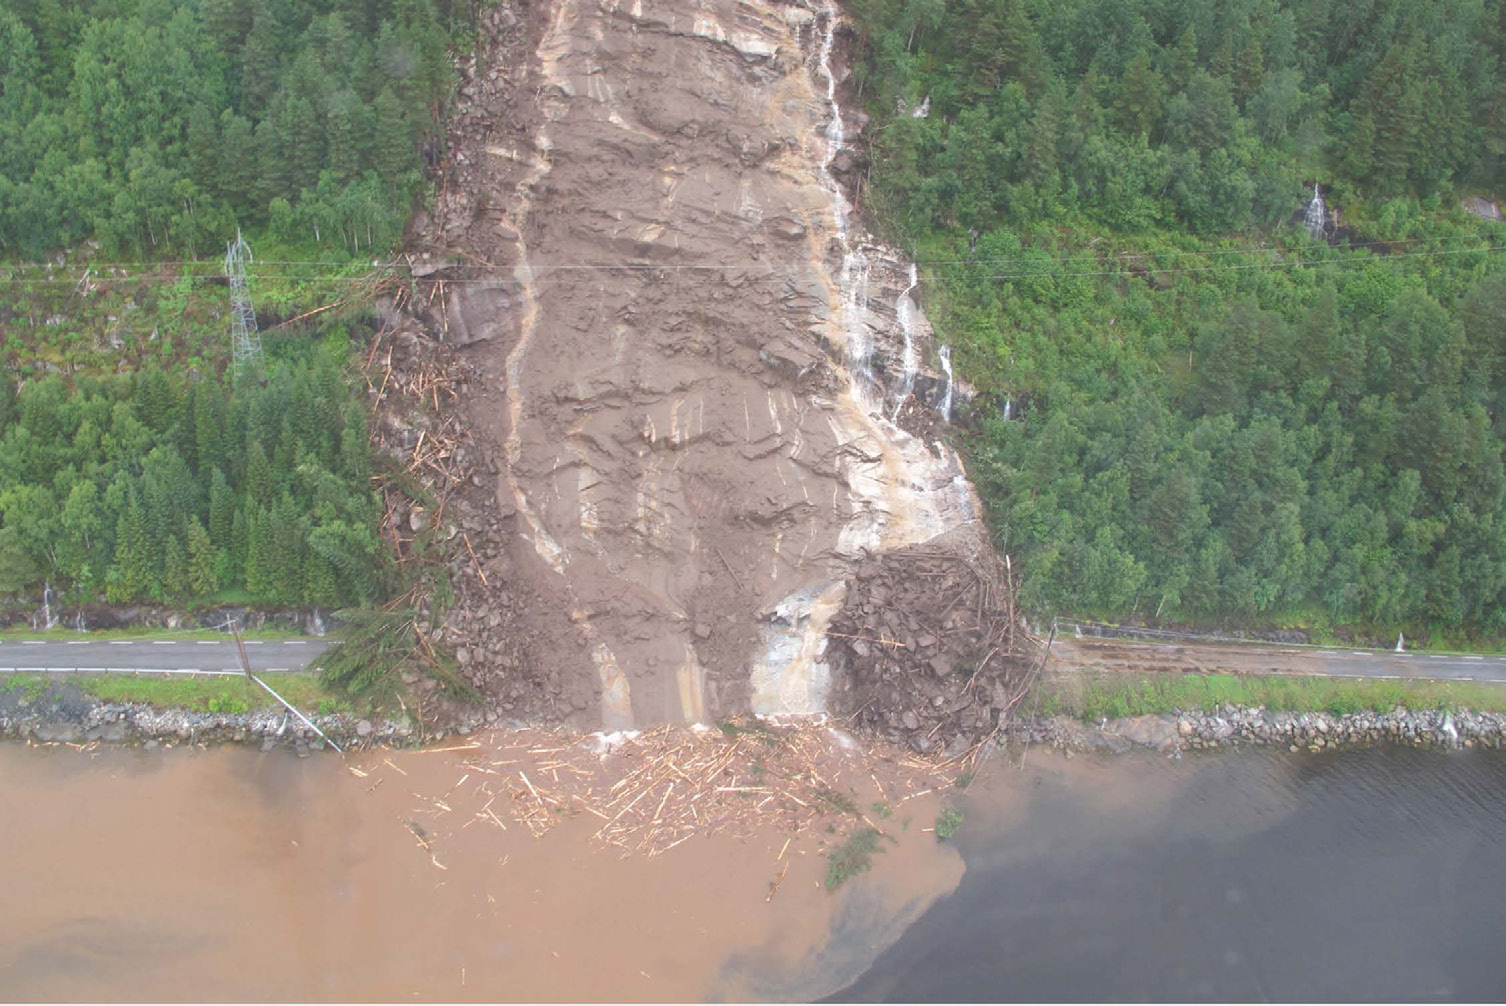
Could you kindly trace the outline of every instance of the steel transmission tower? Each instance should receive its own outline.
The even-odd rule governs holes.
[[[223,269],[229,280],[231,303],[231,328],[234,372],[238,377],[248,365],[261,362],[261,348],[256,319],[249,291],[246,273],[246,263],[254,261],[250,247],[245,243],[238,228],[236,241],[228,245]]]

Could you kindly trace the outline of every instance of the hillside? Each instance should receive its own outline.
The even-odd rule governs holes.
[[[1000,545],[1025,561],[1025,600],[1037,612],[1332,629],[1341,626],[1439,636],[1496,636],[1506,630],[1506,529],[1500,525],[1506,365],[1506,231],[1457,209],[1461,196],[1498,190],[1506,180],[1506,35],[1501,4],[1224,1],[1208,4],[983,1],[947,4],[856,3],[855,71],[846,85],[876,117],[864,199],[869,216],[920,259],[927,313],[981,394],[969,418],[972,467]],[[1302,225],[1317,183],[1328,206],[1315,236]]]

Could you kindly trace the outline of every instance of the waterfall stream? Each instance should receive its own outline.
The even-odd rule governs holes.
[[[1320,192],[1319,185],[1315,182],[1313,192],[1313,197],[1307,207],[1304,217],[1304,225],[1309,234],[1316,239],[1324,239],[1326,231],[1326,208]]]
[[[918,366],[918,360],[915,345],[914,318],[914,303],[910,296],[918,284],[918,271],[915,264],[911,262],[908,273],[908,285],[896,301],[896,315],[904,337],[901,379],[892,418],[897,421],[901,408],[913,392]]]
[[[938,348],[938,354],[943,371],[946,377],[945,390],[938,410],[944,422],[950,422],[950,414],[952,403],[954,378],[951,357],[950,347],[943,345]]]

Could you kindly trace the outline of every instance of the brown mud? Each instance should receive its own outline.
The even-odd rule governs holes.
[[[512,793],[493,772],[524,770],[536,785],[553,785],[544,757],[527,753],[550,737],[509,735],[448,752],[372,751],[350,760],[265,756],[241,748],[147,752],[115,748],[84,754],[64,748],[0,746],[0,786],[10,813],[1,816],[0,988],[7,999],[62,1000],[680,1001],[819,997],[850,981],[938,896],[956,888],[963,866],[953,851],[923,831],[936,815],[936,795],[917,797],[880,823],[892,837],[867,873],[833,893],[824,889],[824,847],[840,840],[820,827],[700,836],[660,856],[624,854],[591,838],[602,822],[589,812],[568,813],[540,840],[508,813]],[[822,761],[835,786],[865,797],[875,783]],[[491,788],[501,820],[478,817]]]
[[[861,562],[976,522],[977,508],[955,454],[938,440],[932,403],[941,389],[912,271],[849,225],[850,205],[838,179],[853,177],[860,159],[845,143],[837,88],[835,8],[734,0],[559,0],[494,7],[449,136],[449,161],[436,209],[411,227],[412,269],[421,286],[403,307],[469,372],[457,397],[477,463],[457,503],[468,552],[453,564],[459,603],[442,633],[496,715],[594,729],[712,721],[735,713],[819,713],[844,669],[825,637]]]

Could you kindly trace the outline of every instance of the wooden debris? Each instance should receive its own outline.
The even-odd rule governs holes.
[[[766,903],[771,902],[773,897],[777,894],[789,868],[789,862],[785,861],[783,868],[777,878],[771,883],[769,892],[765,900]]]
[[[604,754],[592,740],[523,746],[498,754],[522,756],[461,762],[465,774],[440,798],[419,796],[422,806],[416,813],[438,818],[456,809],[466,818],[461,830],[479,822],[507,831],[516,822],[538,839],[562,821],[585,813],[597,819],[592,842],[630,853],[658,857],[697,836],[726,835],[745,839],[773,827],[787,835],[776,857],[787,869],[792,841],[811,827],[855,828],[870,822],[858,808],[880,799],[887,803],[929,793],[950,784],[948,761],[847,748],[823,723],[778,724],[765,722],[759,728],[730,738],[722,733],[660,728],[616,743]],[[511,766],[510,785],[493,791],[490,778],[503,776],[493,766]],[[413,834],[432,846],[435,838],[419,830]]]

